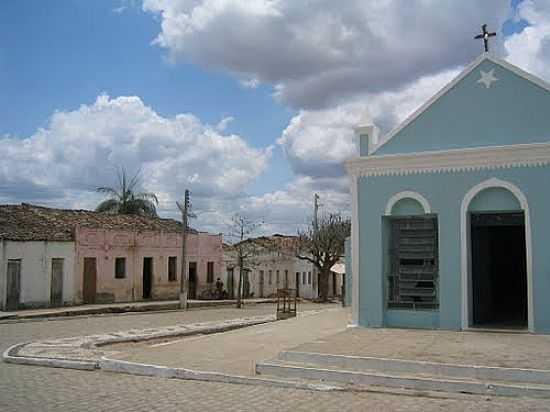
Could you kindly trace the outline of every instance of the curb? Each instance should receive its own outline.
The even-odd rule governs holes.
[[[180,311],[179,303],[159,303],[155,305],[132,306],[130,303],[126,306],[118,306],[102,308],[87,308],[31,314],[23,314],[12,313],[0,316],[0,323],[12,323],[33,322],[49,320],[63,320],[78,317],[89,317],[99,315],[141,314]],[[228,306],[234,305],[237,302],[231,301],[203,300],[205,301],[196,301],[188,303],[188,309],[209,308]],[[255,305],[276,303],[276,299],[266,299],[262,301],[243,302],[246,305]]]
[[[53,358],[23,357],[17,355],[20,349],[31,342],[26,342],[14,345],[5,350],[2,355],[3,361],[7,363],[37,366],[44,366],[48,367],[72,369],[92,371],[98,369],[98,362],[86,360],[73,360]]]
[[[345,389],[341,387],[332,385],[298,382],[233,375],[216,372],[199,371],[181,368],[173,368],[162,366],[137,363],[111,359],[104,357],[99,362],[99,369],[105,372],[119,373],[142,376],[210,382],[241,384],[263,386],[273,386],[282,388],[299,389],[322,391],[344,391]]]

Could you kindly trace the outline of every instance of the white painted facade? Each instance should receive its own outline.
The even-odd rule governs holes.
[[[20,278],[20,301],[21,308],[31,307],[50,306],[50,301],[52,270],[52,258],[63,258],[63,303],[67,305],[75,304],[75,292],[76,286],[74,281],[75,253],[74,242],[66,241],[59,242],[53,241],[18,241],[0,240],[0,308],[5,309],[7,294],[7,273],[8,261],[12,259],[21,261]]]

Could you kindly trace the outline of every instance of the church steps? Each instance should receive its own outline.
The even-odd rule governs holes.
[[[426,374],[434,376],[463,379],[471,379],[518,382],[525,383],[546,384],[550,385],[550,370],[543,370],[520,368],[494,367],[490,366],[453,364],[413,360],[370,357],[365,357],[319,353],[284,351],[278,355],[277,360],[287,362],[293,362],[328,368],[333,368],[357,371],[378,370],[384,372],[411,373],[416,374]]]
[[[519,396],[550,398],[550,371],[476,366],[440,364],[439,363],[377,358],[370,358],[294,352],[282,352],[277,359],[256,364],[256,374],[274,376],[280,378],[314,380],[330,383],[350,384],[358,389],[367,386],[408,389],[424,391],[438,391],[454,393],[466,393],[488,395]]]

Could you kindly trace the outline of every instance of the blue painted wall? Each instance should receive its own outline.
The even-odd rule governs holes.
[[[360,284],[359,325],[372,327],[393,326],[408,326],[451,329],[457,330],[461,328],[460,208],[463,197],[475,185],[494,177],[513,183],[520,188],[527,198],[530,210],[532,235],[534,312],[535,331],[539,333],[550,333],[550,307],[547,300],[550,295],[550,260],[548,250],[550,242],[550,184],[550,167],[535,167],[531,168],[516,168],[457,173],[422,174],[403,176],[365,177],[359,179],[359,234]],[[440,306],[439,311],[419,311],[385,310],[384,232],[383,227],[383,217],[388,200],[395,194],[407,190],[417,191],[427,199],[438,218],[439,230],[439,296]],[[517,210],[518,203],[509,193],[501,189],[488,189],[471,203],[478,210],[506,210],[510,207]]]
[[[489,60],[485,60],[456,85],[436,101],[433,105],[397,134],[387,143],[376,151],[377,155],[452,149],[468,147],[475,147],[524,143],[543,142],[548,140],[550,128],[550,93],[544,89]],[[481,70],[486,72],[492,70],[499,80],[493,83],[489,89],[478,82]],[[366,155],[365,150],[361,149],[362,155]]]

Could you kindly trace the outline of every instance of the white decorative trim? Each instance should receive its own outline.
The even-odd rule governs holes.
[[[409,116],[399,125],[379,140],[379,144],[373,149],[373,153],[388,142],[402,130],[415,120],[441,97],[445,94],[483,62],[487,60],[504,68],[546,90],[550,92],[550,84],[539,78],[504,60],[496,58],[488,53],[484,53],[479,56],[463,70],[460,74]]]
[[[359,325],[359,312],[360,286],[359,237],[359,217],[358,180],[356,176],[351,176],[352,209],[351,240],[352,275],[352,325]]]
[[[426,198],[417,192],[411,191],[402,191],[392,196],[387,203],[385,210],[385,216],[392,216],[392,210],[395,204],[400,200],[408,198],[413,199],[419,202],[423,208],[425,214],[431,214],[431,208],[429,203]]]
[[[345,165],[348,173],[354,176],[374,176],[403,175],[427,173],[458,172],[517,167],[525,167],[542,166],[550,164],[550,142],[534,143],[499,146],[493,146],[435,151],[401,154],[364,156],[346,161]]]
[[[461,278],[462,300],[462,329],[466,329],[470,326],[471,320],[471,291],[470,293],[471,275],[470,230],[469,226],[468,209],[471,202],[477,194],[486,189],[491,188],[503,188],[511,192],[517,199],[524,213],[525,227],[526,256],[528,307],[528,328],[530,332],[534,332],[534,314],[533,291],[533,275],[531,230],[530,213],[527,198],[519,188],[512,183],[495,178],[491,178],[478,184],[468,191],[462,201],[461,208],[460,222],[461,246]]]

